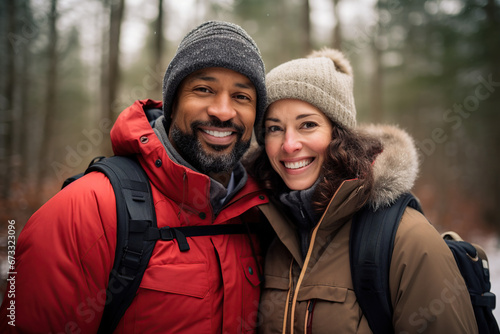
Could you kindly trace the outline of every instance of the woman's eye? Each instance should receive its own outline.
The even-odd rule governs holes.
[[[281,130],[282,129],[278,126],[270,126],[266,128],[266,133],[273,133]]]
[[[303,123],[302,127],[306,129],[308,129],[316,127],[318,125],[314,122],[307,122]]]

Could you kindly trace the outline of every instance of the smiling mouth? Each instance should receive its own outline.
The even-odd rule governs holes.
[[[297,169],[305,167],[312,163],[314,159],[312,158],[308,159],[305,159],[300,161],[292,162],[283,162],[285,168],[292,169]]]
[[[226,137],[232,135],[233,132],[231,131],[222,131],[208,130],[202,129],[202,131],[210,135],[215,137],[220,138]]]

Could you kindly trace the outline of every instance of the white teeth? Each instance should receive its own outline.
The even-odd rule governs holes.
[[[230,131],[223,131],[225,132],[220,131],[206,130],[202,130],[206,133],[216,137],[225,137],[230,135],[233,133]]]
[[[304,167],[310,164],[313,160],[314,159],[306,159],[308,160],[304,160],[296,162],[284,162],[285,167],[291,169],[296,169]]]

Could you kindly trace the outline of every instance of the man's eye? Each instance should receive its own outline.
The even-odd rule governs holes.
[[[237,99],[246,100],[250,100],[250,98],[248,96],[240,94],[239,94],[234,97]]]
[[[208,88],[204,87],[197,87],[193,90],[200,92],[206,93],[210,93],[211,92]]]

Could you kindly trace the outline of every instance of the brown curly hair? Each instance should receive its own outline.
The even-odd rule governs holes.
[[[325,161],[322,167],[321,180],[318,185],[313,196],[313,207],[320,212],[323,212],[327,207],[331,199],[343,181],[351,179],[361,179],[363,184],[363,191],[358,195],[364,197],[359,203],[364,203],[370,197],[373,186],[373,175],[372,164],[375,158],[383,149],[382,144],[379,140],[339,126],[333,123],[332,140],[326,152],[326,156]],[[249,174],[265,189],[270,190],[272,193],[286,191],[286,186],[282,179],[273,169],[263,146],[262,145],[248,155],[243,162]]]

